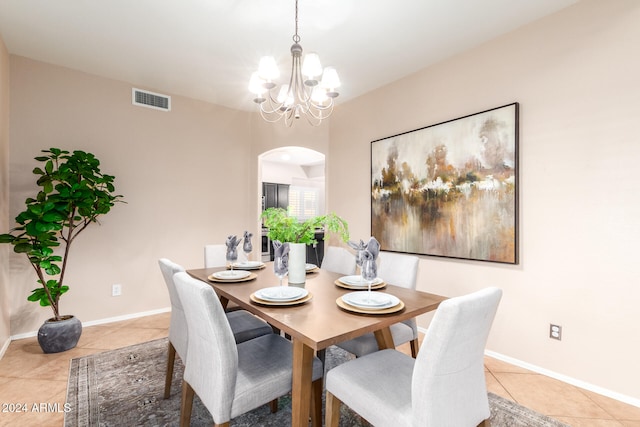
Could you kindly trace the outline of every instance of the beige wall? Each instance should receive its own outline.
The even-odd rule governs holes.
[[[31,171],[37,163],[33,159],[42,148],[57,147],[90,151],[100,159],[103,172],[115,175],[117,192],[123,195],[128,204],[119,204],[95,226],[90,227],[75,241],[70,259],[67,281],[72,290],[61,299],[61,312],[75,315],[84,322],[168,307],[168,298],[157,264],[157,258],[167,257],[187,267],[203,266],[203,244],[222,242],[229,233],[241,233],[255,223],[247,208],[248,200],[258,196],[248,191],[251,147],[250,114],[239,112],[176,96],[172,97],[172,111],[168,113],[131,105],[131,85],[97,77],[11,55],[11,217],[21,210],[24,199],[36,189]],[[34,285],[34,278],[26,260],[12,256],[12,280],[13,284],[11,326],[13,335],[36,330],[44,319],[50,315],[49,311],[25,300]],[[111,297],[111,286],[114,282],[122,284],[122,297]]]
[[[637,362],[640,358],[640,317],[638,313],[640,265],[637,260],[637,244],[640,239],[640,200],[635,196],[640,180],[637,170],[639,161],[640,73],[640,2],[633,0],[600,1],[588,0],[341,106],[332,119],[328,172],[331,207],[349,217],[353,238],[367,237],[370,232],[370,141],[514,102],[520,102],[520,264],[515,266],[422,257],[419,288],[452,297],[496,284],[505,292],[488,344],[488,350],[630,397],[640,406]],[[563,325],[563,340],[559,342],[547,337],[550,322]]]
[[[9,104],[9,55],[3,41],[0,36],[0,233],[6,232],[12,226],[9,217]],[[0,245],[0,355],[3,348],[9,341],[10,334],[9,283],[9,255],[12,249],[9,245]]]
[[[24,199],[36,191],[32,170],[38,163],[33,159],[42,149],[54,146],[70,150],[79,149],[92,152],[100,159],[102,172],[115,175],[117,192],[124,195],[127,204],[116,205],[111,212],[100,220],[101,226],[91,226],[75,241],[66,280],[72,290],[61,299],[61,312],[73,314],[85,322],[161,309],[169,306],[168,296],[157,263],[158,258],[167,257],[189,268],[203,267],[203,245],[210,243],[222,243],[227,235],[250,229],[259,237],[259,154],[280,146],[299,145],[327,153],[328,124],[316,129],[303,126],[285,128],[283,124],[267,125],[253,113],[240,112],[177,96],[172,96],[172,111],[168,113],[131,105],[131,85],[11,55],[11,219],[23,208]],[[11,258],[11,335],[33,333],[51,312],[25,300],[34,285],[35,278],[26,260],[14,254]],[[122,283],[122,297],[111,297],[111,284]],[[257,249],[252,255],[259,258]],[[162,93],[161,89],[147,88]]]

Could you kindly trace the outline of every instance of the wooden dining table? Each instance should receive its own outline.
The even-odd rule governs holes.
[[[211,285],[214,289],[225,307],[230,301],[261,318],[291,337],[293,347],[292,410],[292,426],[308,426],[311,400],[312,368],[315,353],[330,346],[373,331],[380,349],[395,348],[389,326],[436,309],[446,297],[387,284],[385,288],[374,291],[396,295],[404,304],[404,308],[397,312],[383,315],[354,313],[338,306],[337,299],[346,293],[354,291],[337,286],[335,282],[343,275],[320,269],[306,274],[306,284],[290,286],[304,286],[310,293],[311,299],[299,305],[283,306],[274,306],[258,304],[251,300],[251,294],[263,288],[277,286],[279,283],[273,272],[272,263],[266,263],[265,268],[250,271],[257,276],[250,280],[233,283],[223,283],[210,280],[209,276],[225,268],[211,268],[186,270],[188,274]]]

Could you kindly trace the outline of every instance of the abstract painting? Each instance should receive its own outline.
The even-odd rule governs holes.
[[[382,250],[464,259],[514,264],[518,264],[518,102],[375,141],[371,142],[371,232],[380,242]]]

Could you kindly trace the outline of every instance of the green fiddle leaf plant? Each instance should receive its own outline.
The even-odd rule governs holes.
[[[314,217],[302,222],[298,221],[297,217],[289,216],[286,210],[281,208],[267,208],[261,215],[264,226],[268,228],[268,236],[272,241],[276,240],[283,242],[313,244],[318,242],[315,238],[315,233],[316,229],[325,229],[326,232],[336,233],[343,242],[347,242],[349,238],[348,224],[345,220],[334,213]],[[325,232],[325,240],[328,238],[329,234]]]
[[[28,197],[25,202],[26,209],[15,218],[17,225],[6,234],[0,234],[0,243],[12,244],[16,253],[21,253],[26,255],[37,276],[40,287],[34,289],[27,299],[52,308],[55,320],[62,320],[59,310],[59,298],[70,289],[64,282],[66,268],[71,245],[77,236],[91,223],[98,223],[98,217],[109,212],[116,202],[122,202],[122,196],[114,194],[114,176],[104,174],[99,170],[100,162],[93,154],[82,151],[69,152],[56,148],[41,151],[45,154],[34,158],[45,165],[32,169],[37,178],[37,184],[40,188],[35,198]]]

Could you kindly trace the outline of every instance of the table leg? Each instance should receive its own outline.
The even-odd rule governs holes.
[[[387,349],[391,349],[395,348],[391,332],[389,327],[384,328],[374,332],[374,335],[378,344],[379,350]]]
[[[228,298],[224,297],[225,296],[220,296],[219,299],[221,303],[223,310],[226,310],[229,301]]]
[[[313,361],[314,353],[313,349],[294,337],[293,342],[293,357],[292,400],[292,426],[296,427],[309,426],[309,418],[311,398],[312,378]]]

